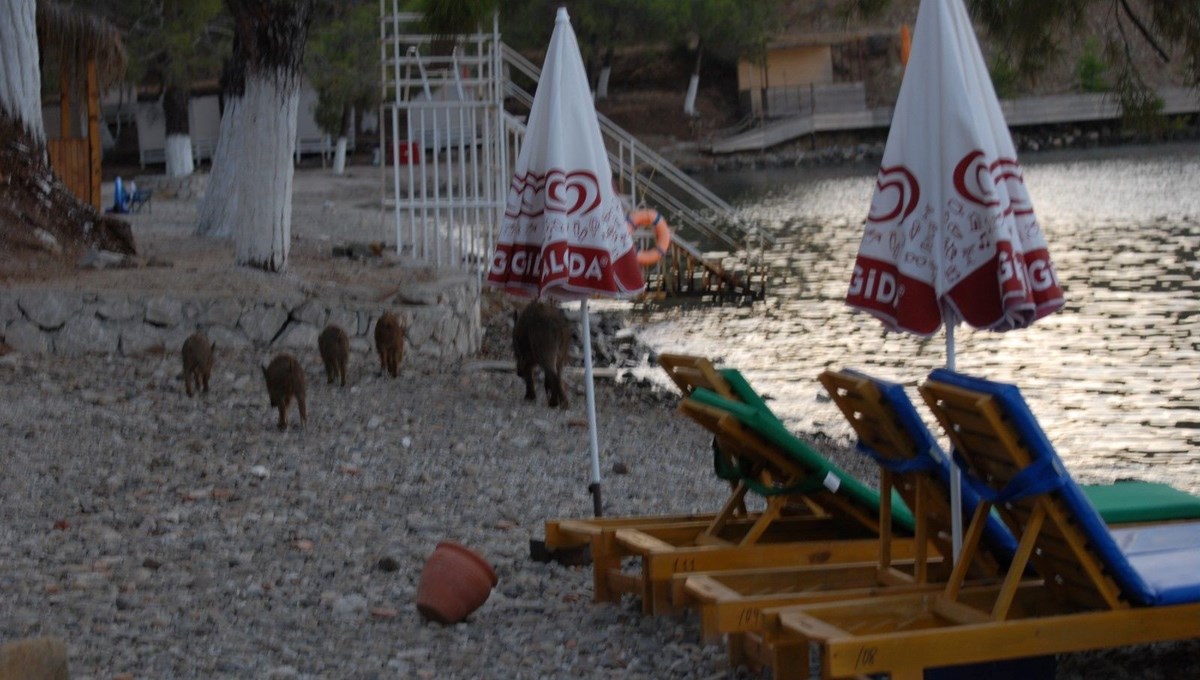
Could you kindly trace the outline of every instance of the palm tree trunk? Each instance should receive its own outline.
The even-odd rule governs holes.
[[[236,27],[234,54],[226,76],[226,104],[209,186],[201,206],[197,232],[216,236],[233,234],[237,264],[277,272],[285,270],[290,249],[291,198],[294,168],[293,164],[301,66],[314,0],[226,0]]]
[[[171,177],[185,177],[194,173],[194,163],[190,133],[190,122],[189,115],[190,93],[188,88],[175,85],[171,85],[165,88],[163,98],[163,107],[165,116],[166,136],[165,150],[166,174]]]
[[[36,27],[36,0],[11,0],[0,4],[0,117],[7,117],[22,127],[44,158],[46,141],[41,107],[39,57]]]

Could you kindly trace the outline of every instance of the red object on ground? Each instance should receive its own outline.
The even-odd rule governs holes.
[[[454,624],[463,620],[482,605],[488,598],[498,579],[491,565],[479,555],[462,545],[451,541],[441,541],[425,564],[419,582],[416,600],[416,605],[423,618],[445,624]]]

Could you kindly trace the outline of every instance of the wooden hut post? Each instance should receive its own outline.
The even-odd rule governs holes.
[[[62,140],[70,140],[72,131],[71,120],[71,98],[70,94],[71,88],[69,59],[64,56],[60,61],[60,130],[58,138]]]
[[[89,180],[90,203],[98,210],[102,209],[101,200],[101,167],[102,153],[99,129],[100,104],[99,100],[98,75],[97,62],[95,58],[89,58],[86,65],[86,94],[88,125],[86,135],[88,144]]]

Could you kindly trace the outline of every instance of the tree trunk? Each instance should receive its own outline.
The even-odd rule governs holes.
[[[337,142],[332,167],[333,174],[338,175],[344,174],[345,169],[348,138],[351,132],[354,121],[354,109],[348,104],[344,104],[342,114],[342,123]]]
[[[191,175],[194,171],[194,163],[190,133],[189,107],[190,95],[188,88],[173,85],[164,89],[163,106],[165,116],[166,138],[165,150],[166,174],[170,177],[183,177]]]
[[[212,160],[211,173],[206,191],[198,207],[197,235],[215,238],[227,238],[232,236],[239,196],[238,168],[233,150],[240,148],[243,128],[239,119],[243,96],[231,96],[226,99],[219,130],[219,136]]]
[[[596,100],[603,100],[608,98],[608,87],[612,68],[611,68],[613,52],[613,48],[610,44],[606,50],[597,84],[596,93]]]
[[[277,80],[261,75],[247,77],[246,92],[241,108],[241,124],[245,129],[240,148],[234,151],[234,158],[242,178],[253,178],[253,184],[244,187],[238,198],[235,221],[235,247],[237,263],[274,272],[286,269],[290,243],[291,198],[294,169],[292,161],[299,97],[298,80],[289,87]]]
[[[696,61],[692,75],[690,79],[687,94],[685,100],[684,111],[685,115],[692,116],[697,115],[695,109],[695,103],[698,91],[698,86],[700,78],[700,72],[703,56],[704,47],[702,41],[697,47]]]
[[[301,65],[314,0],[226,0],[236,27],[233,57],[225,77],[227,103],[209,185],[200,209],[197,232],[211,236],[234,235],[236,263],[275,272],[286,270],[290,245],[291,199],[294,167],[291,160],[294,152]]]
[[[36,146],[40,156],[45,154],[45,132],[41,106],[39,56],[36,27],[36,0],[11,0],[0,4],[0,115],[17,122],[25,131]]]

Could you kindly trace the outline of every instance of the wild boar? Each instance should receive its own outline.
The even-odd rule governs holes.
[[[525,400],[536,400],[533,378],[534,366],[540,366],[543,372],[544,384],[550,407],[568,408],[568,401],[562,378],[562,372],[567,359],[571,338],[570,326],[563,312],[554,303],[533,301],[514,317],[513,342],[517,374],[524,379],[526,389]]]
[[[327,384],[333,384],[336,379],[340,378],[340,383],[343,388],[346,384],[346,374],[349,351],[349,339],[344,330],[335,324],[330,324],[323,330],[318,339],[318,347],[325,369],[327,377]]]
[[[307,416],[306,410],[305,383],[304,371],[299,361],[291,354],[284,353],[275,356],[268,366],[262,369],[266,383],[271,406],[279,408],[278,428],[284,431],[287,427],[287,414],[293,397],[297,401],[301,425],[305,425]]]
[[[405,327],[399,323],[395,315],[390,312],[385,312],[376,323],[374,334],[375,342],[381,365],[381,371],[385,371],[393,378],[397,377],[400,365],[403,359],[403,355],[405,335]]]
[[[213,365],[213,352],[215,348],[215,342],[211,344],[202,331],[197,331],[186,339],[182,347],[181,354],[186,394],[190,397],[194,395],[193,385],[196,389],[207,393],[209,390],[209,381]]]

